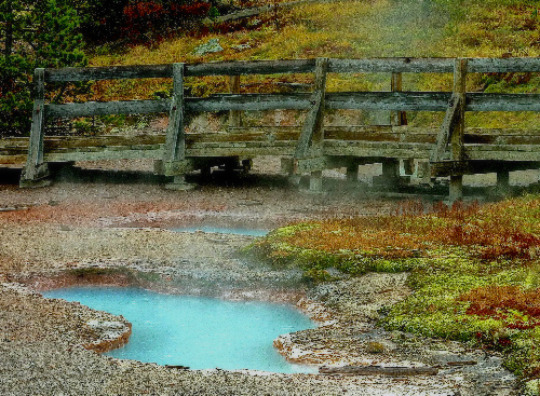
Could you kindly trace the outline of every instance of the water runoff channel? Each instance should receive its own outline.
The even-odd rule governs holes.
[[[279,335],[316,327],[315,323],[292,305],[257,301],[227,301],[214,298],[163,294],[139,288],[111,287],[73,287],[43,292],[44,297],[76,301],[91,308],[122,316],[132,323],[132,334],[128,343],[122,347],[105,354],[120,359],[130,359],[163,365],[185,366],[194,369],[256,370],[279,373],[316,373],[317,367],[289,363],[274,347],[273,342]],[[257,237],[266,235],[269,230],[240,227],[230,228],[213,225],[188,225],[170,229],[174,231],[248,235]]]

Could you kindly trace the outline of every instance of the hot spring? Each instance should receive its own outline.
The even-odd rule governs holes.
[[[217,368],[229,370],[248,369],[284,373],[303,373],[316,372],[316,368],[288,363],[273,346],[273,342],[279,335],[315,327],[314,323],[306,316],[290,305],[264,302],[242,301],[226,301],[212,298],[162,294],[138,288],[93,287],[78,287],[47,291],[42,294],[49,298],[60,298],[70,301],[77,301],[91,308],[124,316],[132,325],[132,334],[128,343],[120,348],[106,353],[106,355],[122,359],[130,359],[166,365],[177,365],[186,366],[192,369],[210,369]]]

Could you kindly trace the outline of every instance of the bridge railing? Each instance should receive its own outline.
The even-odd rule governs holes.
[[[43,162],[43,143],[44,125],[48,118],[68,118],[112,114],[137,114],[169,112],[170,118],[163,157],[164,173],[170,176],[181,174],[179,165],[186,157],[184,122],[186,112],[200,112],[266,110],[307,110],[308,114],[300,136],[295,154],[295,160],[322,156],[323,118],[325,109],[385,110],[394,112],[393,125],[401,125],[404,111],[445,111],[446,116],[433,149],[431,160],[434,164],[446,163],[439,170],[453,178],[457,195],[460,190],[460,165],[464,160],[464,114],[469,111],[540,111],[540,94],[495,94],[466,92],[466,74],[474,73],[540,72],[540,58],[509,58],[503,59],[481,58],[460,59],[442,58],[406,58],[338,59],[318,58],[320,59],[269,61],[231,62],[199,64],[186,64],[180,63],[165,65],[51,69],[36,69],[34,79],[36,87],[28,158],[23,178],[27,180],[36,180],[46,172]],[[71,82],[145,78],[173,78],[173,96],[169,99],[49,104],[45,104],[45,84],[55,82]],[[266,74],[315,73],[314,91],[310,93],[245,94],[236,93],[212,95],[204,98],[184,97],[184,78],[199,76],[226,75],[237,79],[240,75]],[[392,92],[326,92],[326,77],[328,73],[392,73]],[[401,73],[454,73],[454,85],[452,92],[411,92],[402,90]],[[451,152],[451,161],[443,161],[449,147]],[[315,184],[319,183],[316,176],[320,170],[313,169]]]

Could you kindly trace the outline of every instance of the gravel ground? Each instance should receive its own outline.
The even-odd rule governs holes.
[[[267,162],[256,163],[255,175],[224,181],[217,176],[194,191],[172,192],[161,189],[162,180],[150,175],[151,163],[144,161],[127,162],[86,164],[84,169],[63,172],[53,186],[37,190],[19,190],[16,186],[17,172],[8,170],[0,176],[0,226],[0,394],[146,394],[225,395],[229,394],[312,395],[356,394],[361,395],[495,395],[516,394],[514,377],[501,368],[501,358],[468,349],[456,343],[422,339],[396,332],[388,333],[374,326],[378,309],[404,299],[410,292],[405,284],[406,275],[373,274],[310,288],[303,285],[298,270],[277,271],[264,265],[247,261],[236,253],[252,241],[253,237],[233,235],[176,233],[166,229],[178,224],[199,223],[255,227],[274,227],[291,221],[339,215],[344,216],[390,213],[399,206],[399,201],[374,197],[349,188],[338,180],[332,194],[315,195],[299,192],[276,174],[260,175]],[[132,361],[123,361],[103,356],[98,352],[122,343],[129,334],[130,326],[123,318],[92,310],[76,303],[43,299],[37,291],[64,284],[86,284],[94,282],[117,284],[137,284],[160,290],[221,297],[283,300],[296,303],[302,309],[324,322],[318,328],[283,336],[276,340],[275,346],[290,359],[328,366],[356,365],[373,366],[436,367],[439,373],[429,376],[407,376],[289,375],[215,370],[185,371]],[[526,175],[533,181],[539,175]],[[428,209],[431,198],[424,200]],[[111,173],[111,166],[121,169]]]

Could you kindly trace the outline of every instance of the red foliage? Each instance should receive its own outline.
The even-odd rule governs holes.
[[[146,0],[139,0],[123,8],[123,16],[124,22],[123,31],[125,36],[135,43],[158,42],[162,40],[169,32],[187,24],[192,20],[199,19],[207,15],[211,5],[210,3],[199,1],[181,3],[177,0],[162,1]]]
[[[499,319],[505,321],[505,326],[510,329],[514,329],[525,330],[540,326],[540,289],[528,290],[523,291],[520,287],[514,286],[496,286],[481,287],[470,291],[459,298],[460,301],[467,301],[471,303],[465,314],[488,318]],[[518,316],[511,312],[519,312]]]

